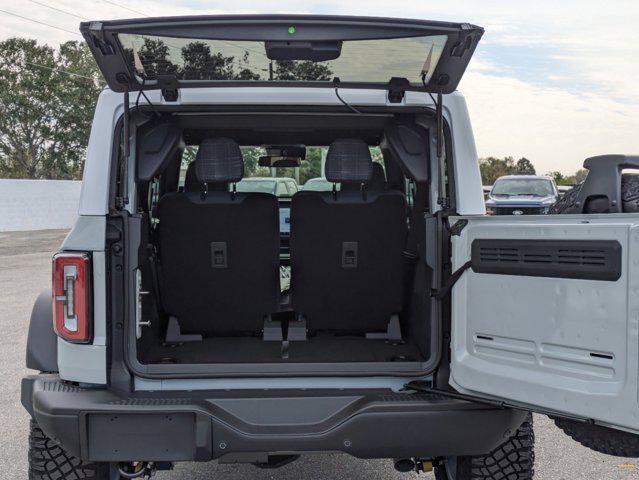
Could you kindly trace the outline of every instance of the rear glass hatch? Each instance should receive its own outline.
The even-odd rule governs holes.
[[[174,17],[85,22],[81,23],[81,30],[110,88],[118,92],[171,87],[178,88],[213,86],[334,86],[337,80],[341,86],[351,88],[393,88],[398,85],[404,90],[425,90],[435,93],[450,93],[455,90],[483,33],[483,28],[464,23],[359,17],[284,15]]]

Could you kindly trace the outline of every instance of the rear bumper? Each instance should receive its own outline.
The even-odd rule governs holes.
[[[205,461],[223,457],[224,461],[249,461],[273,454],[297,454],[340,451],[361,458],[402,458],[419,456],[425,458],[486,453],[499,444],[520,426],[525,416],[523,412],[501,409],[431,394],[408,394],[385,391],[256,391],[159,392],[119,396],[107,390],[90,390],[66,384],[53,375],[38,375],[24,378],[22,384],[22,403],[48,435],[58,440],[67,451],[86,460],[99,461]]]

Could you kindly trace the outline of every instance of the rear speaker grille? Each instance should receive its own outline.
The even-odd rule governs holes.
[[[480,250],[480,256],[482,261],[491,262],[518,262],[520,254],[518,249],[510,248],[500,248],[482,247]]]
[[[515,248],[504,248],[482,247],[479,252],[481,261],[486,262],[525,263],[559,264],[580,265],[588,265],[605,266],[607,257],[606,252],[602,250],[560,249],[555,252],[540,253],[527,253]]]
[[[601,250],[559,250],[557,256],[557,263],[605,266],[607,257],[605,251]]]

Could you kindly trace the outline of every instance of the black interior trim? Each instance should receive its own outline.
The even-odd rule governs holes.
[[[612,240],[543,240],[493,239],[475,239],[472,244],[471,262],[473,271],[481,273],[558,278],[615,281],[619,279],[622,273],[621,260],[622,248],[619,242]]]

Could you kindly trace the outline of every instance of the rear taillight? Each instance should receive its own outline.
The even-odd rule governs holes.
[[[54,328],[57,335],[67,341],[75,343],[88,343],[92,340],[91,279],[91,259],[87,253],[65,253],[56,254],[53,258],[53,308]]]

